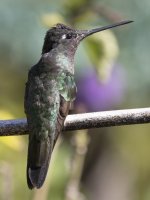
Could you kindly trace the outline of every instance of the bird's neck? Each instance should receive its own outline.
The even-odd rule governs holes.
[[[57,48],[53,50],[50,53],[53,58],[56,65],[58,67],[63,70],[70,72],[72,74],[74,74],[74,52],[68,51],[68,49]]]

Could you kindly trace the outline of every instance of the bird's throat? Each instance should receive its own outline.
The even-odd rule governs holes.
[[[75,60],[71,59],[72,58],[68,56],[63,53],[58,53],[56,57],[56,65],[60,67],[62,69],[71,73],[72,74],[74,74],[74,61]]]

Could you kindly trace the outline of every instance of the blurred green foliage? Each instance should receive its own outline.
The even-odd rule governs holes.
[[[0,119],[25,118],[23,105],[24,91],[24,87],[27,77],[29,67],[36,63],[40,57],[43,40],[45,32],[48,28],[58,22],[62,22],[82,29],[99,26],[123,19],[130,19],[135,21],[132,25],[98,34],[86,40],[83,45],[81,44],[76,55],[76,76],[80,76],[85,71],[85,67],[92,65],[96,71],[100,80],[106,82],[111,75],[113,63],[119,62],[124,68],[126,75],[126,79],[127,89],[125,94],[125,98],[120,105],[116,106],[111,109],[120,108],[126,108],[145,107],[149,105],[150,91],[150,80],[149,76],[150,72],[149,41],[150,26],[148,26],[150,14],[150,4],[149,0],[141,0],[123,1],[115,0],[111,1],[87,0],[42,1],[38,0],[23,1],[13,0],[1,0],[0,5],[0,25],[1,29],[0,34]],[[76,190],[80,190],[80,184],[74,186],[73,181],[79,182],[81,170],[78,179],[74,178],[72,162],[80,157],[80,162],[83,163],[86,150],[88,144],[85,142],[85,150],[76,152],[78,144],[75,138],[71,139],[72,145],[71,147],[68,141],[61,143],[55,151],[49,171],[50,172],[44,187],[40,190],[29,191],[26,185],[25,169],[26,165],[27,147],[27,137],[9,137],[7,138],[0,138],[0,199],[5,200],[10,199],[14,200],[25,199],[39,200],[38,199],[68,200],[75,199],[74,194],[79,195],[77,199],[85,199],[85,195],[77,194]],[[149,157],[150,145],[149,125],[132,126],[107,129],[109,137],[113,151],[119,153],[125,161],[127,166],[132,166],[136,174],[135,183],[135,199],[148,200],[150,192],[150,159]],[[84,188],[85,193],[88,195],[89,191]],[[69,182],[72,187],[67,190]],[[85,135],[82,141],[88,140]],[[74,169],[78,169],[77,165]],[[72,190],[72,195],[69,194]]]

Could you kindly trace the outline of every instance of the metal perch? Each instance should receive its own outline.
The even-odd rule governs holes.
[[[108,127],[115,126],[128,125],[137,124],[150,123],[150,108],[140,108],[138,109],[117,110],[113,111],[97,112],[80,114],[68,115],[65,121],[64,130],[63,128],[64,131],[73,130],[86,129],[95,128]],[[23,135],[28,134],[28,131],[26,119],[20,119],[18,120],[0,120],[0,136]]]

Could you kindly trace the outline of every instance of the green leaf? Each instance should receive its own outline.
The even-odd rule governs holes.
[[[96,69],[101,80],[104,81],[108,80],[111,73],[112,67],[118,55],[119,49],[118,44],[116,38],[112,32],[110,31],[105,31],[100,33],[95,34],[87,39],[86,44],[85,42],[86,47],[86,51],[91,61]]]

